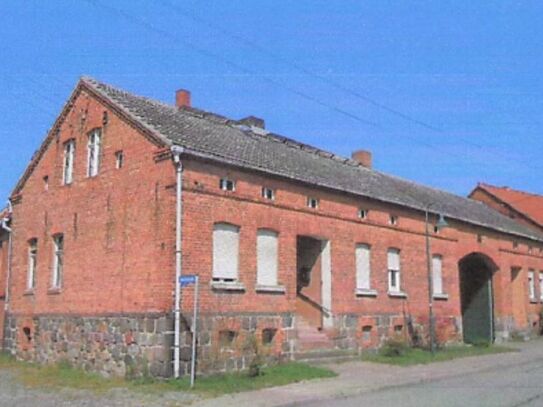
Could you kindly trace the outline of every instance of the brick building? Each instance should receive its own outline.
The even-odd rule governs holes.
[[[515,220],[539,231],[543,231],[543,196],[513,189],[508,187],[499,187],[483,183],[479,183],[468,196],[471,198],[483,202],[494,209]]]
[[[439,342],[508,339],[513,332],[532,332],[536,327],[542,294],[541,279],[533,278],[534,296],[528,295],[528,271],[543,270],[543,235],[476,201],[393,177],[371,169],[371,155],[357,151],[350,160],[269,132],[260,118],[233,120],[190,107],[190,93],[178,90],[174,107],[131,94],[86,77],[81,79],[11,195],[12,260],[8,268],[10,293],[6,316],[4,346],[21,358],[50,362],[65,358],[82,367],[113,375],[138,374],[149,368],[152,375],[172,375],[174,331],[179,332],[181,373],[188,371],[193,288],[182,289],[180,329],[173,318],[176,272],[201,276],[198,370],[208,371],[245,368],[257,345],[269,358],[284,359],[304,357],[312,350],[322,348],[354,352],[377,346],[392,335],[414,341],[426,341],[428,329],[428,292],[425,211],[429,212],[434,311]],[[450,226],[442,230],[432,227],[442,214]]]

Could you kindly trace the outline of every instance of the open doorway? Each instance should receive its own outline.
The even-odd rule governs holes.
[[[320,330],[330,326],[331,322],[331,276],[330,253],[330,244],[327,240],[322,240],[307,236],[298,236],[297,241],[297,283],[296,314],[308,324]]]
[[[479,253],[473,253],[461,259],[459,263],[462,322],[463,334],[464,342],[468,343],[493,342],[494,338],[493,305],[493,298],[492,277],[497,268],[494,262],[486,255]]]

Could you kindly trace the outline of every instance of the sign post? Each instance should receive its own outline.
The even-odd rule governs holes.
[[[195,285],[194,294],[193,316],[192,331],[192,348],[191,367],[191,371],[190,388],[194,387],[195,376],[196,348],[197,329],[198,307],[199,283],[199,276],[195,275],[183,275],[185,276],[180,276],[179,281],[181,288],[186,287],[189,285],[193,284]]]

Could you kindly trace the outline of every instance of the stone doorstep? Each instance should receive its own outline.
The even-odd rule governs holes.
[[[310,363],[319,363],[317,364],[326,363],[337,362],[353,360],[359,356],[357,351],[350,350],[332,349],[314,349],[316,350],[304,351],[294,353],[293,357],[295,361]]]

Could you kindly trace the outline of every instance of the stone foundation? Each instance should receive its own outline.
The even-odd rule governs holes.
[[[67,361],[77,367],[90,371],[97,372],[107,377],[112,376],[136,377],[146,375],[169,377],[171,373],[172,319],[164,314],[154,314],[152,315],[132,315],[93,317],[55,316],[8,316],[6,326],[5,348],[18,358],[45,364]]]

